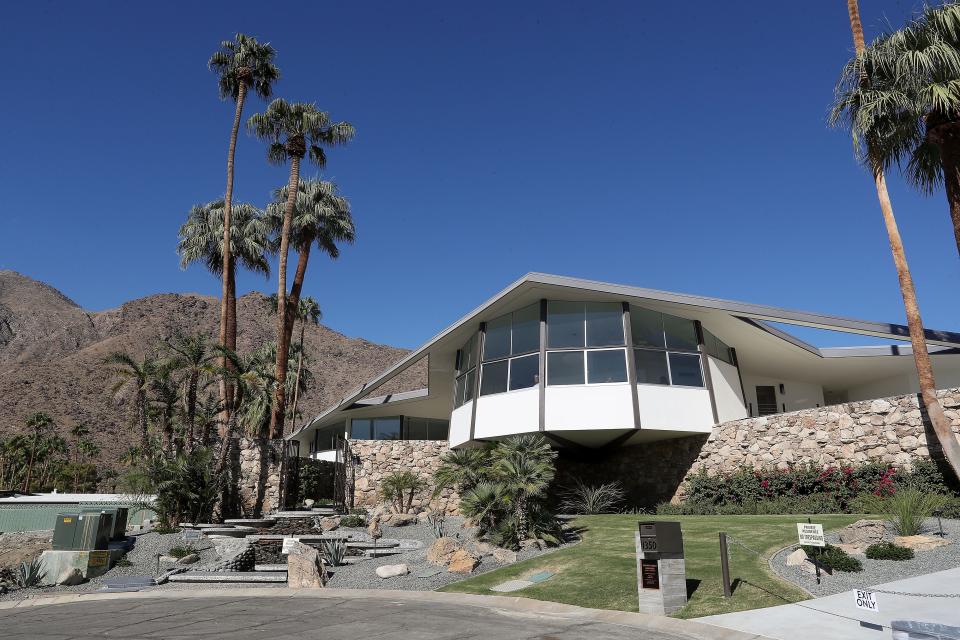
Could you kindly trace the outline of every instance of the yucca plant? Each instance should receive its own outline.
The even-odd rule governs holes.
[[[330,539],[322,541],[321,553],[326,561],[330,566],[337,567],[343,565],[346,554],[346,546],[344,541],[340,539]]]
[[[910,536],[917,535],[921,532],[924,521],[932,515],[934,511],[943,507],[948,503],[948,497],[941,495],[923,492],[914,488],[908,488],[885,498],[874,496],[865,499],[863,504],[869,511],[884,515],[899,536]]]
[[[42,568],[42,565],[39,556],[27,561],[22,562],[19,566],[15,576],[17,584],[22,588],[28,588],[36,586],[44,579],[45,573]]]
[[[613,512],[624,501],[625,493],[620,483],[615,481],[598,485],[588,485],[577,478],[572,485],[563,489],[561,495],[560,509],[564,512],[589,515]]]
[[[433,534],[436,539],[445,537],[445,514],[435,512],[428,515],[428,522],[430,523]]]

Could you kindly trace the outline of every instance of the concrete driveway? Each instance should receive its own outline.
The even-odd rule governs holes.
[[[495,640],[590,638],[594,640],[638,639],[651,640],[748,640],[757,636],[688,621],[630,613],[596,610],[518,598],[443,593],[335,590],[297,591],[282,589],[230,589],[76,595],[0,603],[0,627],[4,640],[57,640],[99,638],[180,640],[202,638],[285,640],[317,638],[325,640],[410,639],[430,640],[471,638]]]

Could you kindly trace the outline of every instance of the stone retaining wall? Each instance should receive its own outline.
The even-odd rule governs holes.
[[[426,481],[429,487],[413,500],[413,511],[441,510],[451,514],[458,513],[459,497],[453,490],[446,490],[434,499],[430,499],[434,488],[433,474],[441,463],[441,456],[450,450],[447,441],[419,440],[350,440],[349,445],[354,458],[346,470],[348,503],[354,506],[371,508],[384,503],[379,491],[379,483],[384,476],[400,471],[412,471]]]
[[[280,474],[279,470],[283,440],[269,440],[265,441],[249,438],[239,438],[234,450],[238,455],[236,466],[238,486],[237,506],[242,517],[251,517],[258,513],[268,513],[276,509],[279,503]],[[264,484],[263,495],[260,494],[261,473],[263,473]],[[261,469],[261,458],[266,459],[266,467]]]
[[[711,433],[626,447],[590,454],[563,452],[558,462],[558,485],[563,486],[578,478],[590,484],[620,480],[635,506],[652,506],[663,501],[684,499],[683,482],[692,474],[704,471],[711,475],[731,472],[743,466],[769,469],[812,464],[818,466],[858,466],[874,461],[907,468],[914,459],[937,459],[941,452],[916,394],[859,402],[727,422],[716,426]],[[960,433],[960,389],[948,389],[937,392],[955,433]]]

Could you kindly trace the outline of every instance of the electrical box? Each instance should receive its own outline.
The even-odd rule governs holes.
[[[76,549],[74,541],[77,533],[80,517],[80,513],[59,513],[55,522],[52,546],[52,550],[72,550]]]
[[[112,524],[109,531],[109,538],[111,541],[118,540],[124,540],[126,537],[126,531],[128,512],[128,507],[105,507],[101,508],[92,508],[84,510],[84,513],[98,513],[102,515],[109,515],[112,521]]]
[[[74,537],[74,550],[106,550],[112,532],[113,520],[109,514],[91,513],[81,513],[78,517],[77,531]]]

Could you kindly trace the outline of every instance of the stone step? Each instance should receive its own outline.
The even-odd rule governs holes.
[[[223,572],[190,571],[174,575],[169,578],[169,582],[202,583],[249,583],[254,584],[277,583],[286,583],[287,577],[286,572],[260,572],[256,571],[250,572]]]
[[[276,534],[250,535],[246,538],[252,542],[282,542],[284,538],[292,537],[297,539],[305,544],[319,543],[325,540],[342,540],[347,541],[352,538],[352,534],[342,533],[330,533],[326,534],[312,534],[287,536]]]
[[[276,522],[276,520],[272,518],[239,518],[237,519],[225,519],[223,524],[230,526],[242,526],[258,528],[267,528],[273,526]]]
[[[398,548],[378,548],[376,549],[368,549],[364,550],[364,555],[370,558],[391,556],[405,553],[406,550]]]
[[[241,538],[251,534],[256,534],[258,530],[256,528],[247,526],[227,526],[223,527],[202,528],[204,535],[211,537],[220,536]]]
[[[383,549],[396,547],[400,547],[400,541],[391,539],[389,540],[383,539],[376,542],[377,543],[361,541],[351,542],[347,542],[346,545],[348,548],[361,549]]]
[[[259,564],[255,565],[254,570],[256,572],[287,572],[287,563],[270,563],[268,564]]]

